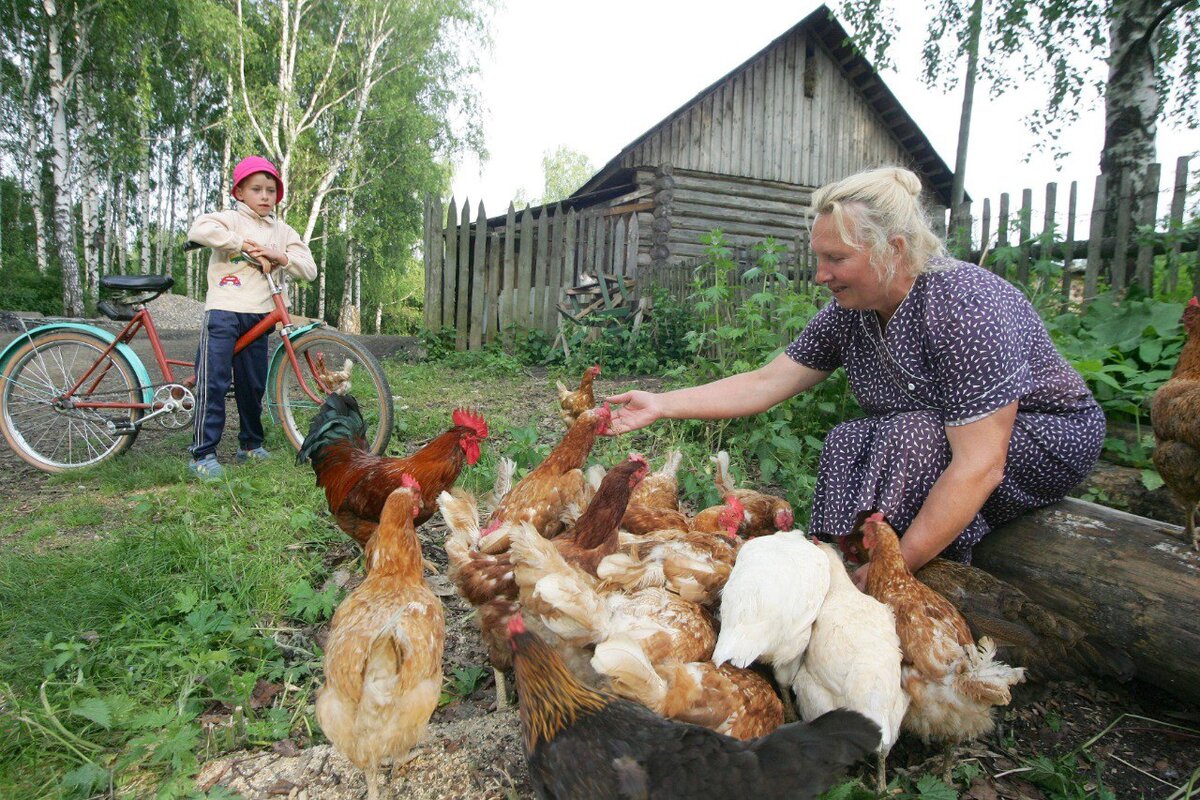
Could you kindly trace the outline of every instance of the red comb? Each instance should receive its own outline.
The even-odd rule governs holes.
[[[598,376],[601,372],[601,366],[598,364],[593,364],[588,370],[593,373],[594,376]]]
[[[1189,300],[1188,305],[1189,307],[1196,306],[1200,305],[1200,300],[1196,299],[1198,298],[1194,296]]]
[[[886,522],[884,516],[881,512],[876,512],[866,519],[866,522],[878,524]]]
[[[745,510],[743,505],[735,495],[730,495],[725,498],[725,504],[731,508],[741,512]]]
[[[488,432],[488,427],[481,412],[460,408],[452,411],[452,420],[455,425],[472,429],[480,439],[487,438]]]
[[[510,636],[527,632],[521,614],[517,613],[510,617],[508,624],[508,632]]]
[[[628,456],[628,461],[638,462],[642,464],[648,464],[644,456],[638,453],[631,452]]]
[[[420,492],[420,485],[416,478],[407,473],[401,474],[401,487],[410,489],[416,492]]]

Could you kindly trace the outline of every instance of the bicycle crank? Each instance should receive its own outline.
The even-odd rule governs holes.
[[[181,384],[168,384],[158,388],[154,394],[153,405],[154,410],[139,421],[144,424],[153,417],[163,429],[178,429],[191,424],[195,406],[195,399],[191,390]]]

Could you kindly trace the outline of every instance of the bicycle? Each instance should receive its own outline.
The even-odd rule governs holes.
[[[194,369],[194,363],[167,358],[148,304],[173,286],[171,275],[102,276],[99,286],[114,293],[114,298],[100,301],[97,309],[111,320],[127,323],[117,336],[94,325],[67,321],[50,323],[24,332],[0,352],[0,430],[10,448],[28,464],[55,474],[101,463],[129,450],[143,426],[153,420],[168,429],[188,426],[193,419],[195,374],[177,382],[174,367]],[[392,394],[386,377],[376,358],[360,344],[318,322],[295,328],[283,299],[284,284],[265,273],[276,309],[237,341],[235,353],[280,324],[281,341],[269,361],[266,404],[273,421],[280,424],[289,443],[298,450],[327,394],[352,388],[368,427],[371,452],[383,455],[390,437],[393,419]],[[143,330],[148,337],[162,380],[157,384],[129,343]],[[189,241],[184,250],[202,247]],[[259,262],[243,252],[252,265]]]

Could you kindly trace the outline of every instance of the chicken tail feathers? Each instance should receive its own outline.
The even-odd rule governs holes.
[[[627,591],[634,591],[645,588],[667,585],[662,561],[639,561],[626,553],[616,553],[603,559],[597,567],[597,577],[621,586]]]
[[[721,450],[716,455],[711,458],[716,467],[716,473],[714,476],[714,482],[719,493],[724,497],[735,491],[737,487],[729,471],[730,459],[728,451]]]
[[[798,796],[817,796],[831,786],[845,768],[878,748],[881,738],[880,727],[862,714],[845,709],[834,709],[807,723],[800,722],[784,725],[769,734],[750,743],[750,748],[758,755],[765,796],[784,796],[776,793],[786,789]]]
[[[638,702],[657,713],[662,714],[668,688],[667,683],[655,670],[641,646],[629,636],[617,635],[597,645],[590,663],[597,673],[608,678],[612,689],[618,695]]]
[[[349,440],[361,449],[367,449],[367,428],[359,409],[358,401],[351,395],[332,394],[327,397],[310,425],[310,429],[296,457],[296,465],[302,465],[316,457],[323,446],[334,441]]]
[[[1007,705],[1011,699],[1010,687],[1023,681],[1025,677],[1025,669],[1020,667],[1013,667],[996,660],[996,644],[988,637],[982,637],[977,644],[963,646],[967,656],[966,670],[955,679],[955,687],[969,698],[995,706]]]

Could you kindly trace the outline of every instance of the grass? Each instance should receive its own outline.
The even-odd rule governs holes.
[[[333,525],[309,470],[295,468],[278,430],[270,430],[268,445],[278,456],[265,464],[228,469],[229,481],[199,485],[185,474],[186,432],[148,434],[124,457],[88,471],[47,478],[42,486],[14,501],[0,502],[0,620],[0,798],[201,797],[193,780],[200,764],[224,753],[292,738],[302,746],[320,736],[311,708],[320,679],[321,653],[311,634],[328,620],[342,595],[323,556],[346,540]],[[453,406],[474,404],[484,409],[491,432],[479,465],[464,472],[459,484],[477,492],[490,488],[498,458],[508,454],[524,469],[539,461],[561,434],[552,409],[535,391],[549,398],[554,377],[533,379],[518,362],[494,356],[481,359],[454,357],[447,364],[387,365],[396,395],[399,452],[446,429]],[[594,460],[615,464],[633,447],[648,453],[654,466],[670,447],[684,447],[686,474],[708,470],[714,428],[700,435],[687,423],[668,423],[630,437],[598,441]],[[940,800],[971,784],[968,764],[960,766],[956,790],[924,775],[895,781],[893,797]],[[1053,797],[1080,797],[1085,777],[1072,785],[1073,761],[1041,763]],[[448,676],[443,703],[470,695],[485,672],[467,666]],[[702,475],[684,488],[701,505],[714,491]],[[866,798],[872,794],[853,781],[832,790],[832,798]]]

